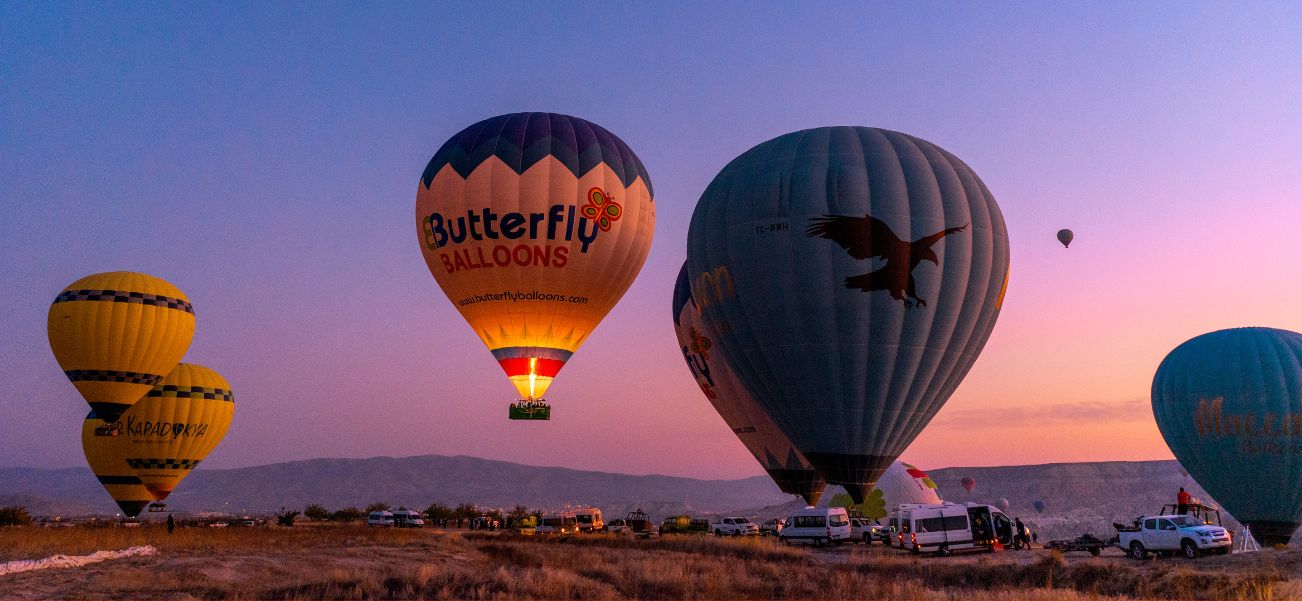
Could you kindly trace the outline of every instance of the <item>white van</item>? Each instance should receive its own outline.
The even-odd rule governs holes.
[[[577,509],[574,513],[576,518],[579,531],[585,533],[604,532],[606,528],[602,518],[601,510],[596,508]]]
[[[914,553],[933,552],[939,555],[946,555],[954,551],[969,550],[992,550],[996,544],[1012,546],[1014,531],[1012,520],[994,506],[971,503],[946,503],[940,504],[906,504],[897,506],[889,514],[889,523],[895,535],[894,545]]]
[[[574,512],[566,512],[564,513],[553,513],[543,515],[535,532],[539,535],[566,535],[578,533],[578,522]]]
[[[851,524],[846,508],[830,507],[822,508],[808,507],[792,514],[785,519],[785,524],[778,533],[780,541],[787,544],[801,542],[819,545],[838,544],[851,540]]]
[[[373,511],[368,514],[367,525],[370,526],[394,526],[394,514],[388,511]]]
[[[420,513],[412,510],[401,510],[393,512],[393,525],[397,527],[418,528],[424,527],[425,523]]]

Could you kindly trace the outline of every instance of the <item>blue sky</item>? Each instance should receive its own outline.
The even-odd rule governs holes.
[[[448,3],[321,3],[49,3],[0,5],[0,301],[0,466],[81,464],[77,434],[85,408],[49,354],[43,326],[49,302],[66,283],[91,272],[131,268],[165,277],[187,292],[196,305],[200,327],[188,358],[227,374],[238,397],[235,426],[209,464],[229,467],[308,457],[456,453],[584,468],[728,478],[760,471],[696,389],[672,342],[669,300],[694,202],[720,167],[755,144],[791,130],[828,125],[866,125],[905,131],[941,145],[971,165],[1000,200],[1014,243],[1009,300],[986,353],[951,402],[905,457],[922,466],[1170,456],[1147,415],[1118,410],[1146,400],[1152,371],[1169,348],[1207,329],[1253,323],[1301,330],[1302,260],[1291,243],[1302,183],[1302,7],[1294,3]],[[430,156],[447,137],[485,117],[522,110],[563,112],[597,122],[625,140],[643,160],[655,185],[658,219],[655,246],[640,278],[558,380],[552,394],[567,403],[547,429],[515,430],[501,416],[510,391],[493,360],[438,289],[419,256],[412,220],[416,181]],[[1123,451],[1045,445],[999,419],[962,419],[965,430],[1028,441],[980,453],[955,441],[953,417],[1079,403],[1103,409],[1034,436],[1124,428],[1143,440]],[[1065,225],[1077,230],[1076,255],[1058,253],[1052,234]],[[616,379],[605,375],[612,359],[623,366]]]

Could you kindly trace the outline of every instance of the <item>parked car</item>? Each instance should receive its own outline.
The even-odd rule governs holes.
[[[585,533],[604,532],[606,528],[602,518],[601,510],[596,508],[577,509],[574,513],[577,521],[579,531]]]
[[[779,539],[784,543],[809,543],[821,546],[829,544],[839,544],[851,540],[851,526],[847,511],[840,507],[821,508],[809,507],[794,513],[785,519],[785,523],[779,534]]]
[[[1172,554],[1178,551],[1187,558],[1195,558],[1205,553],[1229,554],[1232,546],[1232,536],[1224,527],[1207,524],[1191,515],[1162,515],[1158,516],[1144,516],[1138,519],[1138,527],[1119,529],[1118,545],[1136,559],[1146,559],[1151,551],[1162,554]]]
[[[394,526],[394,514],[388,511],[373,511],[368,514],[367,525],[370,526]]]
[[[889,530],[878,521],[862,517],[851,517],[851,537],[854,542],[862,542],[870,545],[875,541],[889,545],[890,539]]]
[[[941,555],[964,550],[992,550],[998,546],[1012,546],[1014,533],[1012,520],[994,506],[974,503],[946,503],[939,504],[901,504],[889,513],[890,522],[895,530],[895,546],[917,553],[932,552]]]
[[[622,518],[617,518],[608,523],[606,527],[608,532],[615,534],[621,534],[631,531],[626,520]]]
[[[423,527],[425,523],[420,513],[412,510],[399,510],[392,513],[394,527],[419,528]]]
[[[744,517],[725,517],[712,525],[711,530],[715,536],[722,536],[726,535],[735,536],[759,535],[759,527]]]
[[[760,526],[759,530],[760,536],[777,536],[782,528],[783,524],[783,519],[771,519],[766,521]]]

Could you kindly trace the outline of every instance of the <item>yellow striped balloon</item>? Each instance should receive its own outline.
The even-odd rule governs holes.
[[[191,303],[178,288],[159,278],[136,272],[109,272],[84,277],[65,288],[55,299],[48,314],[48,336],[53,354],[65,373],[99,418],[111,424],[182,360],[193,336],[195,320]]]
[[[92,412],[84,419],[82,430],[82,446],[87,461],[94,475],[127,517],[135,517],[155,500],[134,470],[128,467],[125,441],[118,431],[104,423],[96,413]]]
[[[201,365],[181,363],[122,416],[115,426],[120,433],[125,461],[157,501],[163,501],[175,488],[220,442],[230,426],[233,415],[233,395],[227,381],[215,371]]]

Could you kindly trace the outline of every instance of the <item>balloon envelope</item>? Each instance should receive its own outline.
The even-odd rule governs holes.
[[[713,352],[714,335],[701,319],[698,307],[692,298],[684,264],[676,283],[673,298],[673,315],[675,330],[683,357],[702,392],[731,429],[784,493],[800,495],[809,505],[816,505],[827,484],[758,405],[718,353]]]
[[[119,431],[117,438],[127,463],[156,500],[163,501],[189,473],[204,460],[223,438],[232,421],[234,401],[229,383],[218,373],[201,365],[181,363],[139,401],[114,425]]]
[[[1256,539],[1266,545],[1286,543],[1302,521],[1302,334],[1272,328],[1240,328],[1213,332],[1190,339],[1173,350],[1158,367],[1152,386],[1152,408],[1161,433],[1181,466],[1238,521],[1248,525]]]
[[[193,337],[195,321],[192,305],[180,290],[166,281],[146,274],[130,272],[108,272],[84,277],[69,285],[56,297],[48,312],[47,327],[50,346],[60,366],[100,419],[109,422],[114,421],[169,372],[183,357]]]
[[[83,420],[81,437],[84,455],[93,474],[126,516],[135,517],[155,499],[126,460],[129,450],[122,436],[117,435],[117,431],[107,426],[99,416],[92,412]]]
[[[599,126],[575,117],[548,113],[518,113],[491,118],[472,125],[448,140],[432,157],[417,187],[416,228],[423,256],[437,283],[492,353],[522,398],[542,398],[557,373],[624,293],[641,268],[651,244],[655,214],[651,184],[642,163],[623,141]]]
[[[975,361],[997,319],[1007,279],[1009,254],[1006,228],[997,204],[973,171],[953,155],[926,141],[897,132],[859,127],[830,127],[791,133],[756,146],[728,164],[705,190],[693,214],[688,239],[688,270],[694,298],[717,337],[716,347],[759,403],[828,482],[842,484],[858,501],[943,405]]]
[[[997,505],[1006,513],[1009,509],[1010,505],[1009,501],[1005,498],[1000,497],[998,500]]]
[[[968,492],[972,492],[975,487],[976,483],[975,479],[968,477],[963,477],[960,482],[962,487]]]
[[[1046,508],[1046,504],[1041,500],[1037,500],[1033,502],[1033,506],[1038,513],[1042,513]]]
[[[1057,236],[1058,240],[1066,249],[1074,239],[1074,233],[1069,229],[1063,229],[1058,231]]]
[[[936,484],[923,470],[901,461],[896,461],[886,470],[874,485],[862,503],[855,504],[848,495],[837,495],[830,505],[856,509],[860,515],[873,519],[882,519],[893,508],[901,504],[942,504]]]

